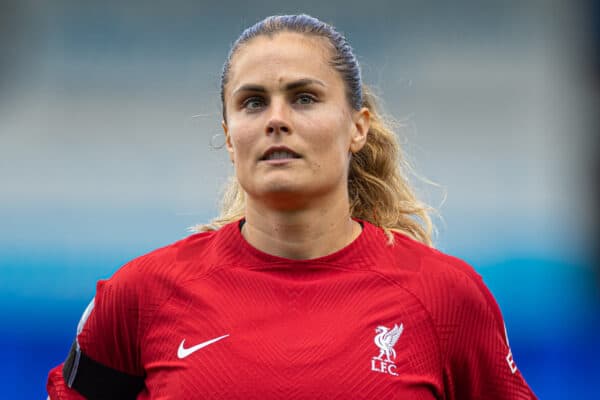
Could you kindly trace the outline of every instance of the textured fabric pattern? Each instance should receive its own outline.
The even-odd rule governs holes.
[[[230,224],[215,232],[197,234],[127,263],[110,280],[98,282],[94,309],[77,338],[83,351],[90,357],[116,370],[145,377],[145,387],[137,399],[335,399],[401,398],[406,399],[531,399],[535,397],[512,361],[499,308],[479,276],[469,265],[396,233],[396,245],[388,246],[383,231],[364,221],[362,234],[351,244],[338,252],[313,260],[289,260],[266,254],[250,246],[242,237],[237,224]],[[77,393],[66,387],[58,366],[50,372],[47,386],[51,399],[80,399]],[[191,347],[225,335],[230,335],[192,352]],[[391,340],[386,332],[397,335]]]

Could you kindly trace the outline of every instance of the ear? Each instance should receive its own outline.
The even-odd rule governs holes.
[[[350,145],[350,151],[353,153],[360,151],[365,144],[367,140],[368,133],[370,126],[370,112],[368,108],[364,107],[359,111],[355,112],[353,118],[353,127],[351,140]]]
[[[222,121],[222,126],[226,140],[225,139],[225,144],[227,151],[228,151],[231,162],[234,163],[234,154],[233,145],[232,145],[230,136],[228,132],[228,128],[227,124],[225,120]]]

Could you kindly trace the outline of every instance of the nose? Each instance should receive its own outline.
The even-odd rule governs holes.
[[[265,131],[266,135],[274,134],[278,134],[282,133],[287,134],[291,133],[291,125],[289,121],[289,117],[287,112],[286,105],[281,102],[277,101],[273,101],[270,108],[270,112],[266,126]]]
[[[288,133],[291,131],[287,123],[279,119],[277,119],[271,118],[268,123],[266,129],[266,134],[281,133]]]

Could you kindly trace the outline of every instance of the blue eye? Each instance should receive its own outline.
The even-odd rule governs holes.
[[[243,102],[243,108],[244,108],[250,111],[253,111],[261,109],[265,104],[264,100],[260,97],[258,97],[254,96],[247,99]]]
[[[307,94],[301,94],[297,96],[295,102],[298,104],[303,105],[307,105],[315,103],[316,101],[315,97],[311,95]]]

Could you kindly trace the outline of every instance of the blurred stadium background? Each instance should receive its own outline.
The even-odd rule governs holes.
[[[440,209],[445,221],[439,223],[438,247],[471,263],[483,276],[504,312],[515,360],[534,391],[542,399],[598,399],[600,305],[598,263],[598,127],[600,77],[599,46],[600,14],[597,2],[589,1],[364,1],[324,2],[267,1],[250,5],[226,1],[103,2],[3,0],[0,5],[0,335],[2,398],[45,398],[46,371],[63,360],[74,337],[77,321],[94,292],[96,280],[108,277],[127,260],[187,235],[186,228],[215,216],[219,188],[231,170],[224,151],[212,148],[220,144],[219,72],[230,44],[243,28],[267,15],[306,12],[334,24],[347,35],[361,61],[366,82],[374,86],[388,112],[403,123],[402,142],[418,173],[445,187],[447,199]],[[439,207],[444,194],[440,188],[418,184],[426,200]]]

